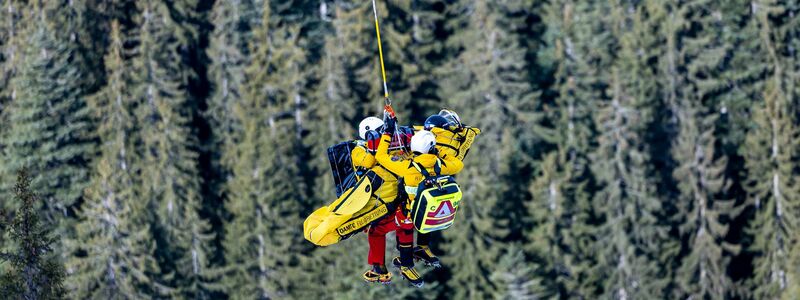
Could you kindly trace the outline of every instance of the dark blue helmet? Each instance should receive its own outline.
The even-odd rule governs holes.
[[[425,121],[424,125],[424,129],[429,131],[433,128],[448,128],[452,125],[451,122],[442,116],[438,115],[433,115],[429,117]]]

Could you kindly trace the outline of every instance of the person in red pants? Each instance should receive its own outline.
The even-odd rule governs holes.
[[[374,268],[365,272],[364,277],[367,281],[374,282],[389,283],[391,279],[391,275],[387,278],[379,276],[385,274],[390,274],[386,268],[385,264],[386,244],[386,235],[390,232],[395,231],[398,249],[401,253],[406,252],[411,253],[413,250],[414,235],[413,234],[413,223],[407,218],[403,212],[402,205],[399,205],[394,215],[389,215],[367,228],[369,246],[368,263]],[[422,280],[411,280],[411,283],[416,286],[422,286]],[[417,273],[415,279],[421,278]]]

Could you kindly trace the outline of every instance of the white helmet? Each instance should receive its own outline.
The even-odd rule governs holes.
[[[423,154],[427,154],[433,149],[436,144],[436,140],[435,136],[431,131],[422,130],[415,133],[411,139],[410,146],[412,152],[418,152]]]
[[[382,120],[376,117],[367,117],[360,122],[359,127],[359,137],[362,139],[366,139],[366,135],[367,131],[373,130],[378,131],[385,124]]]

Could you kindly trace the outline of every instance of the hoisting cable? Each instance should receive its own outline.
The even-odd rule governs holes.
[[[385,106],[390,110],[388,110],[394,117],[394,113],[391,109],[391,102],[389,94],[385,70],[382,48],[382,44],[381,40],[377,10],[375,0],[372,0],[372,3],[374,16],[376,33],[378,45],[379,55],[381,71],[383,83],[384,94],[385,102]]]
[[[384,111],[388,114],[390,118],[395,118],[396,120],[396,115],[392,107],[392,103],[389,95],[384,62],[380,32],[379,21],[378,17],[376,1],[372,0],[373,11],[374,15],[377,40],[378,44],[379,56],[384,92]],[[396,128],[392,134],[394,142],[396,140],[401,149],[405,149],[407,145],[406,146],[404,142],[398,129]]]

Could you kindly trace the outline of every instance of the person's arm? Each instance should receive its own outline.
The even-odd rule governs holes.
[[[454,175],[460,172],[463,168],[463,162],[455,156],[451,155],[445,155],[444,157],[440,158],[442,162],[441,167],[441,175]]]
[[[354,167],[361,167],[369,169],[373,167],[376,163],[375,157],[371,154],[365,148],[361,146],[356,146],[351,152],[351,157]]]
[[[388,134],[384,134],[381,139],[376,152],[376,159],[379,164],[391,172],[403,177],[407,172],[409,164],[406,160],[397,161],[393,161],[389,153],[388,149],[391,142],[391,136]]]

